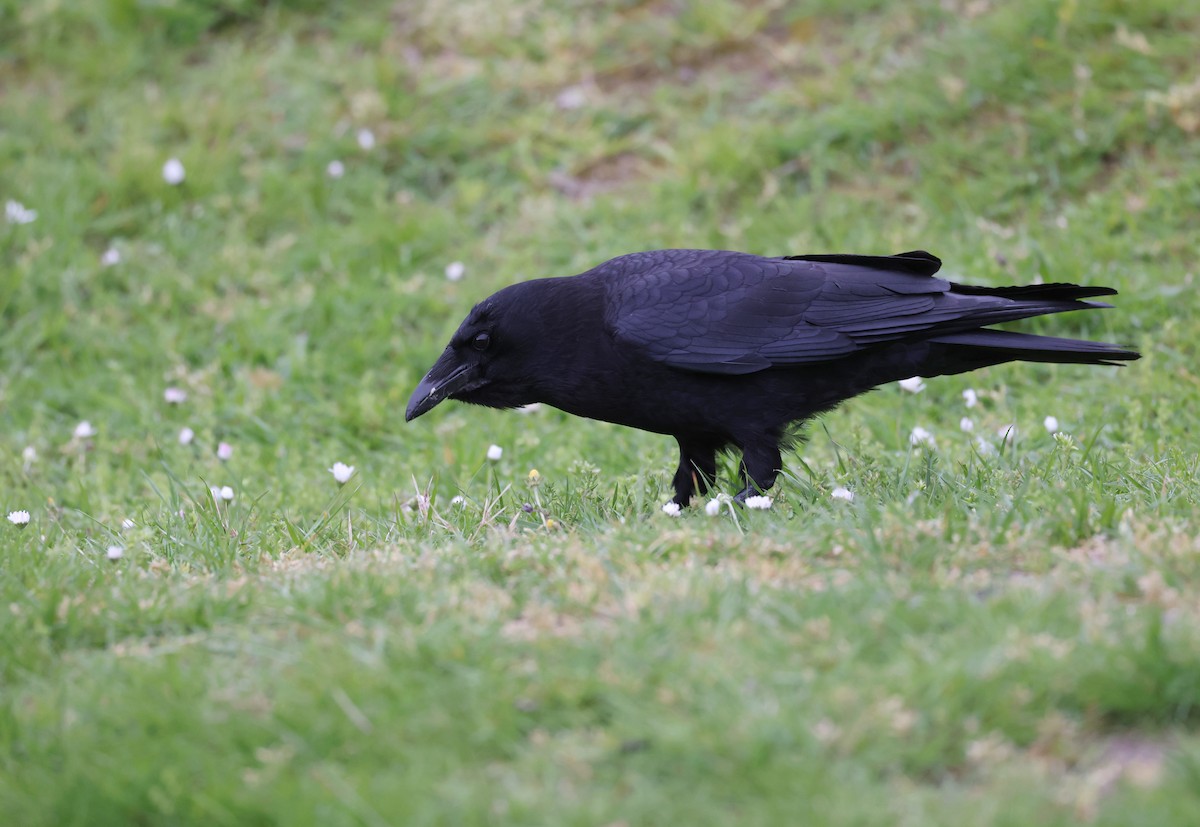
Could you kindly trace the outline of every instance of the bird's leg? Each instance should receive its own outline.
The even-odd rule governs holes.
[[[771,437],[769,441],[761,439],[744,443],[741,470],[746,485],[734,498],[736,502],[743,503],[749,497],[758,495],[767,491],[773,486],[782,465],[781,455],[777,438]]]
[[[687,506],[694,493],[706,494],[716,475],[716,450],[710,445],[696,443],[676,437],[680,447],[680,463],[673,480],[675,495],[672,501],[681,506]]]

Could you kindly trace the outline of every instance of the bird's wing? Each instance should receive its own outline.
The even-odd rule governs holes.
[[[767,258],[732,252],[671,250],[637,254],[616,259],[601,268],[608,290],[607,323],[617,340],[636,347],[652,359],[683,369],[720,374],[747,374],[775,366],[794,366],[836,359],[878,344],[905,338],[917,339],[1053,310],[1031,308],[1034,303],[995,296],[959,295],[950,282],[934,276],[940,266],[938,259],[920,250],[889,257],[853,256],[814,256]]]

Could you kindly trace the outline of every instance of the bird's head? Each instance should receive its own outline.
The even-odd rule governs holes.
[[[405,417],[407,422],[427,412],[446,399],[450,399],[499,408],[511,408],[537,401],[537,377],[551,366],[545,348],[554,344],[546,335],[547,293],[545,282],[558,280],[538,280],[510,286],[479,303],[461,324],[439,358],[417,386],[408,404]]]

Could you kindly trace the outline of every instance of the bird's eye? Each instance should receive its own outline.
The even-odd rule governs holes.
[[[474,338],[472,344],[475,349],[479,351],[484,351],[490,346],[490,338],[489,334],[485,332],[480,332]]]

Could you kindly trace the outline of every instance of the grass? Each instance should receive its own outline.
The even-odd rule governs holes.
[[[1192,312],[1200,186],[1195,48],[1200,15],[1173,1],[694,3],[462,2],[328,4],[258,0],[0,2],[0,197],[38,212],[32,223],[0,223],[0,511],[29,510],[29,527],[0,526],[0,806],[11,824],[1021,824],[1195,824],[1200,818],[1200,475],[1195,449],[1199,323]],[[515,279],[576,273],[614,254],[663,246],[724,247],[766,253],[932,249],[955,277],[996,284],[1054,278],[1119,287],[1118,310],[1035,321],[1022,328],[1132,343],[1146,358],[1124,370],[1018,364],[932,381],[916,396],[888,386],[822,418],[788,464],[770,512],[661,514],[675,453],[671,440],[540,410],[527,416],[446,405],[407,427],[399,416],[411,390],[471,303]],[[171,156],[188,172],[174,188],[160,174]],[[327,469],[337,460],[357,467],[340,489]],[[915,426],[932,432],[937,448],[909,448]],[[182,405],[163,401],[168,386],[188,392]],[[1019,437],[1008,446],[995,433],[1013,422]]]

